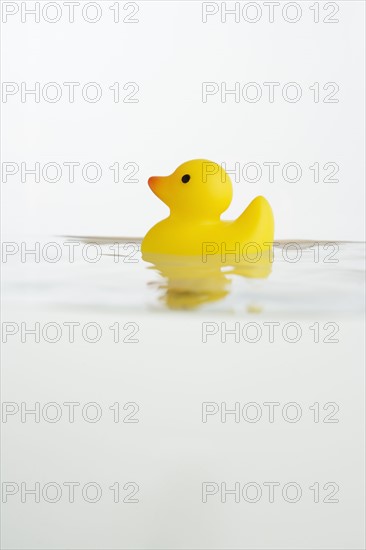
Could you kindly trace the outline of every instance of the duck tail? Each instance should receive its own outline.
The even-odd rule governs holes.
[[[235,230],[245,234],[245,240],[258,243],[262,247],[264,243],[272,243],[274,238],[274,218],[272,209],[268,201],[262,196],[257,196],[248,206],[245,210],[233,223]]]

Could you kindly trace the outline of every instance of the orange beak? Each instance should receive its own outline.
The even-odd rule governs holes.
[[[159,177],[153,176],[148,179],[148,184],[151,190],[155,193],[156,193],[156,187],[160,179]]]
[[[150,188],[156,196],[166,204],[169,205],[170,200],[169,199],[171,192],[169,183],[170,179],[169,176],[153,176],[148,179],[148,184]]]

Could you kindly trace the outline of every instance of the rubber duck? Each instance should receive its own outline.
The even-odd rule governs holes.
[[[204,254],[235,254],[246,255],[266,250],[272,245],[274,236],[274,222],[272,210],[267,200],[261,196],[257,196],[237,219],[232,221],[221,220],[221,215],[230,205],[233,193],[231,179],[224,169],[216,163],[205,159],[195,159],[182,164],[169,176],[149,177],[148,184],[153,193],[169,207],[170,215],[152,227],[144,237],[141,249],[143,253],[173,254],[177,255],[200,256]]]

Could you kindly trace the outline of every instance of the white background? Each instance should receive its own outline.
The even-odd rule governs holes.
[[[335,317],[339,324],[338,343],[323,343],[325,332],[321,328],[321,341],[315,344],[312,329],[314,317],[304,317],[300,323],[303,337],[294,345],[280,337],[270,344],[264,333],[258,343],[235,342],[232,334],[223,345],[218,334],[207,338],[207,344],[201,342],[201,320],[223,322],[232,330],[235,318],[205,314],[198,319],[176,315],[167,321],[167,315],[133,315],[140,328],[137,344],[112,343],[111,324],[132,319],[124,315],[80,313],[57,311],[58,324],[75,318],[82,325],[97,317],[104,335],[96,345],[80,341],[69,344],[65,335],[55,345],[42,341],[37,345],[31,336],[21,345],[19,333],[7,339],[3,401],[19,403],[19,411],[2,424],[4,448],[3,481],[24,482],[27,489],[53,482],[61,485],[60,499],[52,504],[41,496],[38,504],[30,493],[22,504],[20,489],[3,504],[3,549],[131,549],[294,550],[364,549],[364,406],[364,362],[362,358],[363,325],[357,320]],[[231,494],[224,505],[219,492],[202,503],[202,482],[224,483],[231,490],[235,483],[257,482],[264,490],[258,503],[236,502]],[[254,424],[229,414],[208,416],[206,424],[202,422],[202,402],[226,403],[227,410],[255,401],[263,412],[260,420]],[[138,504],[114,503],[111,487],[117,481],[122,485],[130,480],[139,484]],[[110,406],[118,401],[123,419],[122,405],[130,400],[139,404],[138,424],[114,423]],[[30,413],[21,422],[20,403],[30,410],[39,401],[41,410],[50,401],[58,403],[62,414],[55,424],[44,419],[56,415],[54,407],[40,416],[39,424]],[[43,325],[55,318],[55,312],[26,313],[13,308],[6,318],[32,325],[36,319]],[[81,498],[81,488],[88,482],[97,482],[103,490],[100,500],[92,505]],[[94,424],[83,420],[81,408],[91,400],[101,405],[102,419]],[[295,481],[303,492],[298,503],[290,503],[281,497],[283,485]],[[297,402],[302,416],[296,424],[284,420],[282,410],[288,402]],[[332,491],[332,486],[322,490],[327,482],[339,485],[335,503],[322,502]],[[262,482],[279,482],[273,503],[268,502],[268,490]],[[79,482],[72,505],[63,482]],[[75,411],[75,423],[69,423],[66,402],[80,402]],[[273,423],[268,422],[268,409],[263,402],[278,402]],[[323,420],[335,409],[322,407],[332,401],[340,407],[329,423]],[[314,423],[314,412],[308,408],[317,401],[320,407],[320,421]],[[310,485],[320,483],[320,502],[316,503]],[[278,334],[286,321],[280,317],[269,317],[279,323]],[[316,317],[322,328],[328,319]],[[292,407],[287,416],[298,416]],[[57,494],[51,487],[49,499]],[[256,416],[251,407],[247,416]],[[255,318],[261,325],[265,318]]]
[[[237,161],[241,169],[248,161],[262,165],[263,173],[260,182],[234,182],[234,200],[225,218],[238,216],[256,194],[265,194],[274,208],[277,238],[342,239],[363,240],[364,166],[363,158],[364,82],[363,42],[364,2],[338,2],[339,12],[332,16],[333,8],[320,3],[318,24],[314,22],[313,2],[297,2],[302,15],[297,23],[286,22],[282,13],[284,3],[274,11],[274,23],[269,23],[269,8],[258,2],[262,13],[257,23],[247,23],[241,14],[239,24],[231,14],[223,24],[218,13],[203,23],[201,2],[183,2],[140,2],[135,24],[113,23],[112,2],[100,2],[101,18],[96,24],[86,23],[81,14],[81,7],[75,8],[75,23],[68,23],[68,12],[61,2],[61,20],[51,25],[42,18],[37,24],[31,14],[21,24],[21,11],[9,17],[3,28],[3,81],[26,82],[29,88],[53,81],[62,85],[63,96],[57,103],[35,102],[33,95],[21,102],[20,93],[9,97],[3,105],[3,161],[27,164],[57,162],[98,162],[103,172],[99,183],[84,182],[79,169],[74,183],[68,183],[66,168],[59,183],[35,182],[31,174],[23,184],[18,174],[9,178],[3,189],[4,210],[3,225],[6,236],[22,233],[141,236],[167,212],[166,207],[147,189],[148,176],[171,173],[180,163],[192,158],[207,158],[232,168]],[[226,82],[229,89],[238,83],[256,82],[261,85],[263,96],[257,103],[235,102],[232,94],[221,104],[219,93],[202,103],[202,82]],[[302,167],[302,178],[296,183],[285,182],[278,170],[274,183],[270,183],[263,162],[287,163],[296,162]],[[122,84],[133,81],[139,84],[138,103],[114,103],[109,86],[118,81]],[[138,182],[113,183],[110,166],[115,163],[135,162],[139,165]],[[314,162],[339,164],[338,183],[314,182],[314,172],[308,169]],[[89,103],[82,99],[79,88],[91,81],[99,83],[104,94],[98,103]],[[285,102],[281,92],[284,84],[296,81],[302,88],[302,98],[296,103]],[[339,86],[338,103],[323,103],[324,96],[333,90],[322,91],[322,85],[335,81]],[[74,103],[69,103],[63,82],[79,82]],[[279,82],[273,103],[268,102],[268,90],[262,82]],[[308,88],[315,82],[320,82],[320,103],[313,103],[314,92]],[[340,19],[338,23],[323,23],[325,17]],[[296,13],[291,7],[285,16],[294,20]],[[134,9],[121,9],[121,20]],[[248,11],[248,17],[253,19],[255,11]],[[50,8],[47,17],[56,17]],[[330,170],[321,173],[321,181]]]

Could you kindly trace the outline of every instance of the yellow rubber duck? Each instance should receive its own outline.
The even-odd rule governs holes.
[[[230,206],[233,193],[230,177],[220,165],[206,159],[196,159],[181,164],[171,175],[163,177],[150,177],[148,183],[151,189],[170,209],[170,215],[152,227],[143,240],[141,249],[143,254],[150,253],[196,256],[233,254],[245,257],[269,249],[274,239],[274,222],[272,210],[267,200],[261,196],[256,197],[235,221],[222,221],[219,216]]]

